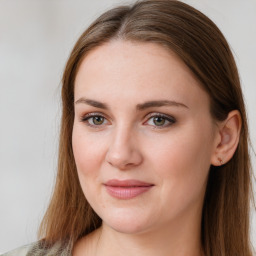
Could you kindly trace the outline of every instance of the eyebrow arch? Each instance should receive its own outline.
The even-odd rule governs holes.
[[[90,99],[81,98],[79,99],[74,103],[76,104],[83,103],[94,107],[108,110],[109,109],[107,105],[107,104],[100,102]]]
[[[168,100],[157,100],[155,101],[149,101],[142,104],[138,104],[136,107],[137,110],[144,110],[148,108],[155,107],[169,106],[184,107],[188,109],[188,105],[187,107],[185,104],[174,101]]]
[[[184,107],[188,109],[188,108],[189,107],[184,104],[179,102],[167,100],[156,100],[154,101],[148,101],[144,103],[136,105],[136,109],[140,111],[144,110],[148,108],[155,107],[169,106]],[[95,100],[89,99],[87,99],[82,97],[75,102],[75,104],[83,103],[94,107],[103,109],[108,110],[109,108],[107,104]]]

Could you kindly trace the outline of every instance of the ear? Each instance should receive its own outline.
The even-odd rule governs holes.
[[[229,113],[227,118],[223,121],[218,124],[218,126],[216,136],[214,149],[211,160],[211,164],[215,166],[219,166],[226,163],[231,159],[235,152],[239,141],[241,128],[241,116],[239,111],[238,110],[234,110]]]

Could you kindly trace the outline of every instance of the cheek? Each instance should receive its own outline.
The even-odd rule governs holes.
[[[212,139],[206,132],[193,128],[179,133],[171,134],[169,138],[162,141],[158,141],[157,146],[154,146],[154,150],[148,151],[148,154],[151,158],[150,166],[158,176],[159,179],[162,184],[163,198],[169,197],[171,195],[175,195],[175,197],[171,197],[166,200],[176,200],[176,203],[191,200],[203,196],[205,189],[208,172],[210,165]]]
[[[84,132],[83,128],[74,126],[72,137],[72,142],[73,152],[77,169],[78,176],[81,188],[86,198],[91,206],[96,200],[95,196],[99,194],[98,187],[94,184],[100,184],[100,175],[101,163],[103,156],[100,143],[94,136],[90,136]]]
[[[210,137],[205,134],[199,133],[195,129],[195,131],[186,132],[178,134],[178,133],[165,137],[162,141],[157,138],[157,143],[154,143],[154,147],[150,146],[146,147],[149,149],[148,154],[154,163],[158,166],[159,172],[163,171],[163,175],[167,175],[172,173],[176,174],[189,173],[194,169],[198,169],[198,171],[210,165],[211,149],[212,141]]]
[[[101,141],[97,140],[94,136],[88,136],[88,134],[85,135],[83,129],[82,129],[78,127],[74,126],[72,137],[72,142],[73,152],[79,176],[89,175],[95,175],[98,173],[94,171],[100,169],[98,168],[100,164],[103,157],[103,153],[101,149],[102,147]]]

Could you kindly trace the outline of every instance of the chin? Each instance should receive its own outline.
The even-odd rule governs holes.
[[[130,221],[116,221],[112,222],[104,222],[104,224],[108,226],[110,228],[120,233],[129,234],[137,234],[143,232],[145,230],[145,226],[143,225],[138,225],[138,223],[133,223]]]
[[[136,211],[132,211],[130,212],[126,210],[119,209],[114,212],[115,213],[111,212],[110,213],[104,216],[102,216],[103,223],[107,226],[118,232],[127,234],[131,234],[142,233],[142,232],[147,230],[152,225],[154,221],[148,219],[145,215],[141,214],[136,214],[135,215]]]

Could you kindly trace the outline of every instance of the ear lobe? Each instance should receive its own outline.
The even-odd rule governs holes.
[[[220,139],[217,144],[215,148],[212,156],[211,163],[212,165],[219,166],[226,163],[231,159],[235,152],[239,141],[241,128],[241,116],[239,111],[238,110],[234,110],[229,113],[227,119],[222,122],[219,125],[217,135]]]

